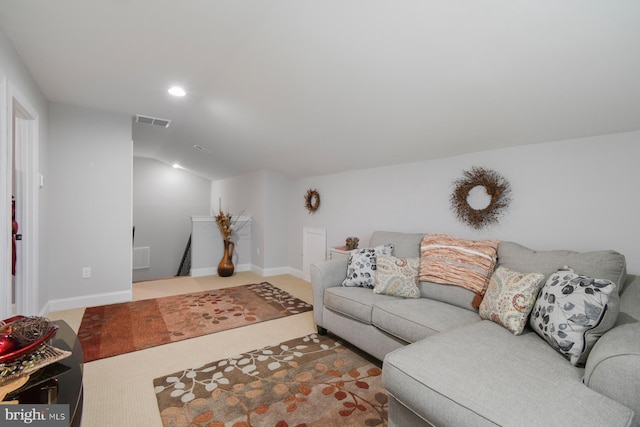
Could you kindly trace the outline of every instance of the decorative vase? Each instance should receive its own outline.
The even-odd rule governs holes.
[[[233,242],[225,238],[224,243],[224,252],[223,257],[220,262],[218,266],[218,275],[221,277],[228,277],[232,275],[234,271],[234,265],[232,259],[235,246],[234,242]]]

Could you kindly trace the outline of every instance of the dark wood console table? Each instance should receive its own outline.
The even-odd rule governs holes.
[[[66,322],[58,320],[54,322],[60,327],[50,345],[63,350],[72,351],[72,355],[60,361],[47,366],[32,374],[28,382],[22,387],[6,396],[6,400],[17,400],[21,404],[69,404],[70,427],[80,427],[83,403],[83,357],[82,348],[76,335]]]

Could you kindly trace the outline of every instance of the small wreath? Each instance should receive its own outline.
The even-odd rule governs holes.
[[[320,196],[318,192],[314,189],[309,189],[305,196],[305,206],[309,213],[314,213],[319,208],[320,202]]]
[[[455,188],[450,197],[451,207],[460,221],[467,224],[475,229],[481,229],[493,223],[497,223],[499,218],[504,212],[511,202],[510,194],[511,190],[509,182],[500,174],[494,171],[479,167],[472,167],[471,171],[463,171],[463,177],[454,181]],[[489,205],[482,209],[475,209],[470,206],[467,199],[471,190],[479,186],[483,187],[490,198]]]

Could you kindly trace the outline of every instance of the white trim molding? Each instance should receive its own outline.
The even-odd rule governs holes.
[[[265,277],[270,277],[280,275],[285,275],[287,274],[304,280],[302,271],[300,270],[289,267],[280,267],[263,269],[255,265],[252,265],[251,271],[260,276]]]
[[[4,171],[0,175],[0,224],[9,224],[11,217],[11,179],[12,149],[10,142],[12,122],[7,105],[9,100],[7,86],[7,77],[0,68],[0,170]],[[5,319],[11,316],[12,312],[12,284],[11,259],[8,255],[0,258],[0,319]],[[4,226],[0,228],[0,253],[9,254],[10,252],[12,237],[10,228]]]
[[[21,257],[18,261],[16,276],[16,312],[25,315],[34,315],[38,312],[40,283],[39,276],[39,193],[39,115],[28,99],[9,80],[8,85],[8,118],[15,132],[12,136],[15,141],[16,149],[14,155],[16,162],[15,168],[21,174],[16,174],[17,182],[11,185],[16,187],[17,208],[22,210],[20,229],[24,231],[19,250]]]
[[[108,293],[104,293],[75,297],[50,300],[42,312],[44,315],[54,311],[66,310],[118,303],[132,301],[132,291],[124,291]]]
[[[209,267],[207,268],[199,268],[190,270],[190,277],[196,277],[211,276],[218,275],[217,267]],[[251,264],[240,264],[235,266],[234,271],[235,272],[253,271]]]

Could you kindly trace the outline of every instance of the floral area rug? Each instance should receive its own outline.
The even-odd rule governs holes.
[[[383,387],[380,368],[332,338],[314,334],[211,363],[195,369],[187,369],[154,380],[155,391],[164,427],[255,427],[387,426],[387,394]]]
[[[78,337],[82,346],[85,362],[113,356],[251,324],[313,310],[311,305],[268,283],[253,284],[174,296],[86,308],[78,333]]]

